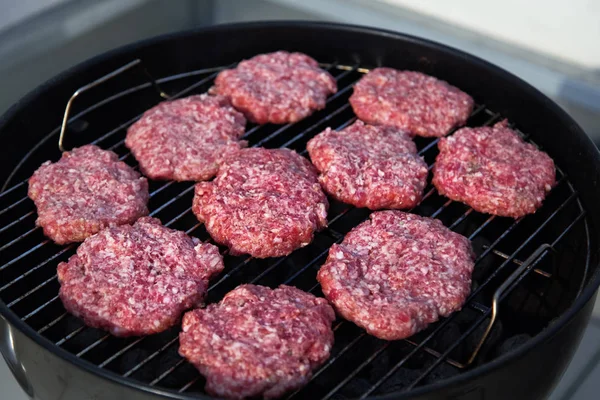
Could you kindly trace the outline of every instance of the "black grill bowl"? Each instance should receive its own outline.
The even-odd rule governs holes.
[[[445,46],[401,34],[362,27],[302,22],[274,22],[228,25],[165,36],[120,48],[85,62],[47,82],[15,105],[0,120],[0,182],[4,182],[0,203],[0,349],[22,387],[35,399],[92,399],[207,398],[200,375],[177,355],[177,328],[145,339],[118,339],[88,327],[65,312],[57,297],[56,264],[72,255],[76,246],[58,247],[47,241],[35,226],[35,209],[26,196],[26,180],[43,161],[61,156],[56,144],[64,107],[74,91],[139,57],[168,93],[182,96],[207,91],[217,71],[256,54],[279,50],[302,51],[315,58],[336,77],[340,91],[329,99],[326,109],[294,125],[248,127],[247,139],[252,146],[290,147],[305,155],[305,141],[327,127],[341,128],[355,120],[347,101],[355,81],[370,68],[381,66],[422,71],[452,83],[473,96],[477,105],[467,124],[471,126],[491,125],[505,117],[524,137],[550,154],[556,162],[558,184],[537,214],[516,220],[486,216],[441,197],[428,185],[424,202],[412,212],[441,219],[445,225],[471,239],[478,257],[472,295],[463,310],[404,341],[386,342],[372,338],[349,322],[335,321],[336,342],[330,360],[316,372],[313,381],[289,398],[500,399],[542,399],[549,394],[570,361],[588,321],[600,281],[598,251],[600,157],[595,147],[574,121],[544,95],[516,77],[484,61]],[[114,150],[129,164],[136,165],[123,143],[126,128],[139,114],[160,100],[143,75],[129,72],[83,94],[75,103],[65,143],[68,148],[92,142]],[[212,285],[207,301],[214,302],[243,281],[273,286],[284,282],[321,295],[314,277],[330,246],[369,214],[332,201],[328,229],[318,234],[312,244],[282,259],[262,260],[225,256],[226,270]],[[150,209],[163,223],[209,241],[209,237],[190,212],[192,184],[152,182]],[[533,263],[501,299],[498,320],[473,365],[465,365],[488,324],[493,293],[526,259]],[[436,139],[417,139],[418,149],[430,166],[437,155]]]

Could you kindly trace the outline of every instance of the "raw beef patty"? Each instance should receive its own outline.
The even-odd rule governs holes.
[[[389,68],[376,68],[367,73],[354,87],[354,91],[349,100],[356,115],[365,122],[372,124],[392,126],[396,127],[416,135],[427,137],[440,137],[446,135],[454,128],[465,124],[473,108],[474,102],[471,97],[457,88],[445,82],[419,72],[409,71],[400,71]]]
[[[201,305],[207,290],[208,280],[223,269],[223,262],[216,246],[202,243],[197,238],[191,238],[184,233],[164,227],[158,220],[150,217],[143,217],[132,226],[127,225],[106,229],[88,239],[77,249],[77,253],[67,261],[58,265],[58,278],[61,285],[59,295],[67,311],[83,319],[87,326],[107,330],[115,336],[147,335],[160,332],[174,325],[186,309]]]
[[[118,158],[114,152],[103,150],[93,145],[87,145],[62,154],[62,158],[54,163],[47,161],[37,170],[29,180],[28,196],[35,202],[38,215],[36,224],[42,227],[45,235],[58,244],[64,244],[72,242],[80,242],[106,227],[132,223],[140,217],[148,214],[147,204],[149,197],[147,180]]]
[[[516,218],[533,213],[541,206],[542,202],[555,183],[555,168],[553,160],[546,154],[531,144],[524,142],[517,133],[507,126],[505,120],[491,127],[464,128],[447,138],[442,138],[438,144],[440,152],[435,161],[433,182],[439,193],[457,201],[463,202],[480,212]]]
[[[159,180],[192,181],[208,180],[216,174],[220,162],[223,156],[246,146],[246,142],[238,140],[244,133],[246,121],[243,115],[234,109],[223,96],[211,96],[204,94],[161,103],[148,111],[135,123],[129,128],[125,143],[139,163],[141,171],[149,178]]]
[[[263,286],[242,285],[227,294],[220,303],[186,313],[183,320],[179,353],[194,365],[206,378],[206,391],[215,396],[238,399],[252,397],[276,398],[288,391],[301,387],[310,379],[313,370],[328,359],[334,339],[331,324],[335,317],[333,310],[326,300],[292,287],[283,285],[274,290]]]
[[[470,292],[471,276],[474,265],[474,256],[469,240],[443,226],[441,221],[399,211],[380,211],[372,214],[369,220],[355,227],[339,245],[334,244],[330,249],[328,258],[318,273],[318,278],[325,296],[342,316],[362,327],[370,334],[385,340],[396,340],[408,337],[425,328],[431,323],[460,309]]]
[[[257,258],[276,257],[289,254],[294,250],[311,242],[314,232],[325,227],[328,205],[328,201],[318,182],[316,170],[309,161],[293,151],[286,149],[249,148],[241,150],[227,158],[221,166],[215,180],[196,184],[192,210],[197,218],[204,223],[208,232],[216,241],[229,247],[232,254],[249,254]]]
[[[325,107],[327,96],[337,92],[336,80],[327,72],[319,68],[318,63],[310,57],[301,53],[290,53],[283,51],[259,55],[241,62],[236,68],[223,71],[217,77],[210,93],[216,93],[228,97],[236,108],[244,113],[249,120],[259,124],[271,123],[280,124],[296,122]]]
[[[314,165],[321,173],[319,180],[325,191],[338,200],[359,207],[366,207],[373,210],[386,209],[408,209],[418,205],[427,182],[428,169],[426,163],[417,154],[416,147],[408,134],[394,127],[366,125],[360,120],[352,125],[340,131],[335,131],[328,128],[308,142],[307,149]]]

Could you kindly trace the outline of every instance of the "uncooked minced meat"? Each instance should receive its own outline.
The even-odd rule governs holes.
[[[328,201],[318,182],[316,170],[308,160],[288,149],[276,149],[251,148],[241,150],[225,159],[219,170],[216,179],[210,182],[204,182],[196,184],[193,211],[199,220],[205,224],[207,230],[214,240],[229,247],[232,254],[249,254],[258,258],[283,256],[311,242],[314,232],[325,227],[328,205]]]
[[[129,128],[125,143],[139,163],[141,171],[150,178],[159,180],[198,181],[210,179],[216,174],[221,159],[226,155],[246,146],[246,142],[238,140],[244,133],[246,121],[243,115],[234,109],[226,98],[219,96],[211,96],[204,94],[162,103],[144,113],[141,119]]]
[[[407,209],[416,206],[420,201],[427,182],[428,169],[426,163],[417,154],[416,146],[407,133],[393,127],[367,125],[359,120],[350,126],[340,131],[335,131],[328,128],[308,142],[307,149],[314,165],[321,173],[319,180],[325,191],[338,200],[360,207],[366,207],[373,210],[384,209]]]
[[[37,170],[29,180],[28,196],[34,201],[38,214],[37,225],[42,227],[45,235],[59,244],[82,241],[106,227],[132,223],[140,217],[148,214],[147,204],[149,197],[147,180],[125,163],[120,161],[114,152],[103,150],[93,145],[87,145],[68,152],[64,152],[60,160],[54,163],[47,161]]]
[[[59,295],[67,311],[83,319],[87,326],[107,330],[117,336],[146,335],[160,332],[174,325],[186,309],[201,305],[207,290],[208,280],[223,269],[223,262],[216,246],[202,243],[197,239],[188,237],[185,233],[167,228],[161,225],[159,220],[149,217],[142,217],[132,226],[127,225],[106,229],[84,241],[69,260],[58,265],[58,278],[61,285]]]
[[[534,145],[524,142],[517,133],[508,127],[505,120],[491,127],[463,128],[450,137],[441,139],[438,145],[440,152],[435,162],[433,182],[439,193],[457,201],[463,202],[480,212],[516,218],[535,212],[541,205],[546,195],[555,184],[555,166],[553,160],[545,153],[537,149]]]
[[[411,71],[400,71],[389,68],[376,68],[367,73],[354,87],[354,91],[349,100],[355,113],[359,118],[367,123],[394,126],[415,135],[427,137],[440,137],[446,135],[454,128],[465,124],[472,110],[474,102],[470,96],[445,82],[422,73]]]
[[[292,287],[283,285],[276,289],[252,285],[242,285],[227,294],[220,303],[186,313],[183,319],[179,353],[194,365],[206,378],[206,391],[215,396],[238,399],[252,397],[276,398],[288,391],[302,387],[310,378],[313,370],[328,359],[334,340],[331,324],[335,317],[333,310],[326,300]]]
[[[336,81],[329,73],[319,68],[318,63],[310,57],[301,53],[290,53],[282,51],[259,55],[241,62],[236,68],[223,71],[217,77],[211,92],[227,96],[235,107],[246,115],[248,119],[259,124],[269,123],[280,124],[298,121],[325,107],[327,95],[337,92]]]
[[[441,221],[399,211],[381,211],[371,214],[370,220],[359,225],[348,233],[341,244],[331,246],[327,260],[318,273],[318,280],[326,297],[343,317],[366,329],[368,333],[385,340],[395,340],[405,338],[423,329],[429,324],[460,309],[470,291],[471,277],[474,266],[474,255],[469,240],[443,226]]]

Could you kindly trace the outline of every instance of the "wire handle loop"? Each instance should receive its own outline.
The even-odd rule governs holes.
[[[507,279],[495,292],[493,296],[491,317],[487,327],[483,335],[465,366],[468,366],[474,362],[477,356],[491,332],[497,319],[499,306],[500,301],[504,294],[517,279],[529,272],[533,267],[533,263],[545,253],[550,250],[554,251],[553,247],[549,244],[545,243],[538,247],[535,252],[528,257]]]
[[[158,83],[143,65],[142,61],[139,59],[135,59],[127,64],[107,74],[92,82],[77,89],[70,98],[66,106],[63,118],[58,142],[58,146],[61,152],[66,151],[63,144],[66,130],[72,105],[75,99],[81,94],[109,80],[134,67],[139,66],[141,67],[143,72],[147,77],[153,87],[159,94],[159,95],[165,99],[169,99],[169,95],[162,91]]]

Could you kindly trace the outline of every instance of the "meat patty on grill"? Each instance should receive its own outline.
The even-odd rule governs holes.
[[[334,311],[325,299],[319,298],[293,287],[282,285],[276,289],[247,284],[239,286],[227,294],[220,303],[210,305],[205,309],[192,310],[184,315],[180,340],[179,353],[195,366],[206,378],[206,391],[215,396],[238,399],[252,397],[276,398],[288,391],[301,387],[310,379],[313,370],[328,359],[334,340],[331,324],[335,318]]]
[[[28,195],[35,203],[38,215],[36,224],[43,228],[44,234],[58,244],[63,244],[82,241],[106,227],[132,223],[140,217],[148,214],[147,204],[149,197],[147,180],[118,158],[114,152],[103,150],[94,145],[87,145],[63,153],[61,159],[54,163],[47,161],[38,168],[29,180]]]
[[[454,128],[465,124],[473,108],[474,102],[470,96],[446,82],[419,72],[411,71],[401,71],[389,68],[376,68],[367,73],[354,87],[354,91],[349,101],[356,115],[362,120],[371,124],[393,126],[409,132],[414,135],[429,137],[440,137],[446,135]]]
[[[318,278],[325,296],[334,306],[340,315],[363,328],[370,334],[385,340],[395,340],[408,337],[421,330],[441,316],[447,316],[461,308],[470,291],[471,276],[474,265],[474,254],[468,239],[448,229],[438,220],[398,211],[382,211],[371,214],[370,220],[364,222],[353,229],[339,245],[334,244],[330,249],[328,258],[318,273]]]
[[[209,279],[223,269],[223,262],[216,246],[202,243],[197,238],[191,238],[182,232],[166,228],[156,218],[142,217],[132,226],[127,225],[106,229],[85,240],[69,260],[58,265],[58,278],[61,285],[59,295],[67,311],[83,319],[86,325],[106,330],[116,336],[148,335],[160,332],[174,325],[186,309],[201,305],[205,295]]]
[[[314,165],[321,173],[319,180],[325,191],[338,200],[360,207],[366,207],[373,210],[384,209],[405,209],[414,207],[420,202],[427,180],[428,171],[426,163],[418,156],[416,147],[408,134],[394,127],[366,125],[360,120],[340,131],[335,131],[328,128],[308,142],[307,149]]]
[[[232,254],[249,254],[256,258],[277,257],[289,254],[294,250],[311,242],[315,231],[324,228],[327,224],[328,201],[318,182],[315,167],[307,160],[290,149],[276,149],[251,148],[243,149],[224,160],[215,179],[210,182],[201,182],[196,185],[192,210],[199,220],[204,223],[208,232],[216,241],[229,247]]]
[[[545,153],[539,150],[533,145],[525,142],[516,132],[509,128],[506,121],[502,121],[492,127],[462,128],[450,137],[441,139],[438,144],[440,152],[435,161],[433,182],[439,193],[457,201],[463,202],[480,212],[516,218],[535,212],[541,205],[546,195],[555,184],[555,168],[553,160]]]
[[[337,92],[336,80],[327,72],[319,68],[318,62],[303,53],[290,53],[282,51],[259,55],[247,60],[240,62],[236,68],[223,71],[218,75],[211,93],[217,93],[228,97],[236,108],[244,113],[248,119],[259,124],[271,123],[278,124],[296,122],[325,107],[327,96]]]
[[[219,163],[224,156],[246,146],[246,142],[238,140],[244,134],[246,121],[243,115],[234,109],[226,98],[221,96],[211,96],[205,94],[164,102],[145,112],[141,119],[132,125],[128,130],[125,143],[139,163],[141,171],[151,179],[185,181],[198,181],[210,179],[217,173]]]

